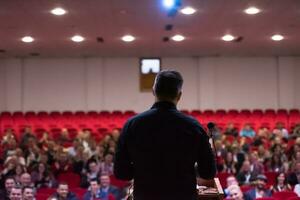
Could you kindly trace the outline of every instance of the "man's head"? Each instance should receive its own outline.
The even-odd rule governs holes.
[[[265,175],[261,174],[259,174],[258,176],[257,174],[256,181],[256,188],[260,190],[266,189],[265,188],[267,181],[267,177]]]
[[[90,180],[90,184],[91,192],[95,194],[96,194],[99,189],[99,182],[97,178],[92,179]]]
[[[22,200],[22,188],[17,186],[15,186],[11,189],[10,196],[10,200]]]
[[[62,182],[60,183],[59,184],[57,190],[57,192],[60,198],[61,197],[62,199],[66,199],[66,198],[69,192],[69,188],[67,183]]]
[[[232,185],[238,185],[238,182],[236,178],[234,177],[236,176],[229,176],[229,178],[228,176],[226,180],[227,186],[228,187]]]
[[[7,192],[11,192],[11,190],[14,186],[15,188],[16,183],[15,179],[12,177],[7,177],[5,180],[5,189]]]
[[[97,161],[95,160],[90,160],[89,165],[88,163],[89,171],[92,173],[97,173],[99,168],[98,167]]]
[[[110,178],[108,174],[102,174],[100,177],[100,181],[101,187],[109,187],[110,185]]]
[[[20,178],[21,185],[24,187],[26,186],[30,186],[32,184],[31,179],[31,175],[28,173],[23,173]]]
[[[23,188],[23,200],[33,200],[34,198],[34,192],[32,187],[27,186]]]
[[[153,87],[153,92],[155,96],[157,101],[170,101],[176,103],[180,100],[182,87],[183,83],[183,79],[180,73],[176,71],[168,70],[163,70],[157,74]]]

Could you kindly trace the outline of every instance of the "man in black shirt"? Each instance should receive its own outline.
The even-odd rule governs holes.
[[[114,170],[115,176],[120,179],[127,180],[134,179],[134,200],[197,200],[196,185],[196,176],[195,163],[197,163],[197,172],[202,179],[211,179],[215,177],[216,170],[214,157],[209,142],[209,138],[199,123],[194,119],[181,113],[177,110],[176,106],[181,97],[183,81],[182,77],[179,72],[167,70],[159,73],[156,78],[153,88],[156,102],[151,109],[132,118],[125,124],[118,143],[115,157]]]

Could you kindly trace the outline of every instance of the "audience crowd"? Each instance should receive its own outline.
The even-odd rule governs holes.
[[[86,129],[78,132],[75,137],[71,137],[67,129],[62,129],[61,133],[58,138],[53,139],[50,133],[45,132],[39,138],[30,127],[26,127],[20,137],[17,137],[12,129],[7,129],[1,134],[0,179],[0,200],[38,200],[43,198],[51,200],[75,200],[79,199],[88,200],[116,200],[125,199],[128,183],[114,180],[113,171],[113,160],[117,141],[120,134],[120,129],[113,129],[99,141],[92,137],[90,130]],[[261,127],[257,130],[252,129],[251,124],[246,124],[240,130],[230,122],[223,130],[219,129],[214,136],[218,176],[226,175],[227,184],[223,186],[227,199],[240,200],[250,200],[262,197],[269,197],[279,192],[288,191],[300,196],[300,124],[295,126],[292,130],[287,130],[281,123],[277,123],[275,128]],[[65,174],[72,174],[73,178],[65,179],[61,178]],[[78,185],[74,184],[76,180],[75,177],[79,177]],[[273,174],[274,180],[270,180],[270,174]]]

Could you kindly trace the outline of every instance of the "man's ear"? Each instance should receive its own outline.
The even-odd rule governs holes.
[[[177,101],[179,101],[180,100],[182,95],[182,91],[180,91],[177,97]]]
[[[152,88],[152,92],[153,96],[156,96],[154,89],[155,88]]]

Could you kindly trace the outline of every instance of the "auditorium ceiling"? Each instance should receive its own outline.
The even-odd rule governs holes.
[[[196,9],[196,13],[192,15],[184,15],[179,12],[174,16],[168,16],[168,11],[164,8],[159,0],[0,0],[0,58],[13,57],[65,57],[92,56],[117,57],[132,56],[136,57],[175,56],[300,56],[300,0],[182,0],[182,7],[191,6]],[[62,7],[68,11],[64,16],[54,16],[49,11],[56,7]],[[250,6],[255,6],[262,10],[256,15],[246,15],[243,10]],[[231,42],[226,42],[220,39],[224,34],[231,34],[239,38]],[[179,33],[184,36],[185,40],[178,42],[165,39]],[[128,33],[136,37],[133,42],[125,43],[120,38]],[[80,43],[73,42],[69,38],[76,34],[82,35],[86,39]],[[27,35],[34,37],[34,43],[22,43],[21,38]],[[274,41],[269,38],[275,34],[282,34],[285,38],[281,41]],[[167,24],[173,25],[172,30],[164,30]]]

